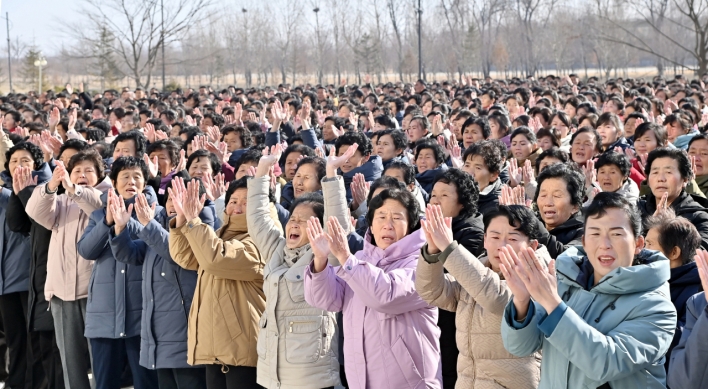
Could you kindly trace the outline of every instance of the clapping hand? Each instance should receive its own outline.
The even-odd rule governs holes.
[[[202,178],[202,181],[206,191],[207,198],[212,201],[214,201],[219,198],[226,193],[226,187],[223,173],[219,173],[214,178],[209,174],[206,171]]]
[[[368,196],[370,191],[370,183],[366,181],[365,177],[362,173],[358,173],[354,175],[351,186],[352,202],[351,209],[356,210],[362,204],[367,201]]]
[[[147,226],[154,217],[157,203],[149,204],[147,198],[143,193],[139,193],[136,197],[135,206],[135,210],[138,220],[143,226]]]
[[[12,176],[13,182],[12,182],[14,194],[17,195],[24,189],[29,186],[37,186],[37,177],[32,177],[32,173],[31,168],[25,167],[17,166],[14,171]]]
[[[513,300],[517,315],[516,320],[524,319],[527,313],[530,301],[530,294],[525,284],[517,271],[517,266],[522,266],[522,262],[512,247],[508,245],[499,249],[500,269],[508,287],[514,296]]]
[[[446,249],[453,241],[453,233],[451,228],[452,218],[443,216],[441,207],[438,205],[429,204],[426,209],[426,218],[420,221],[425,234],[428,247],[428,253],[432,254],[436,254]]]
[[[708,252],[702,249],[701,249],[696,252],[695,261],[697,265],[700,279],[701,281],[703,291],[708,291]],[[705,298],[708,299],[708,293],[705,293]]]
[[[326,173],[328,178],[336,177],[338,169],[342,167],[354,154],[358,148],[358,144],[354,143],[340,156],[336,156],[336,152],[334,147],[330,148],[330,153],[326,161]]]
[[[656,216],[667,210],[668,210],[668,192],[667,192],[662,195],[661,199],[657,205],[654,214],[654,216]]]
[[[187,186],[186,197],[184,201],[183,211],[185,219],[188,221],[197,218],[204,206],[206,199],[206,194],[199,196],[200,183],[197,179],[189,181]]]
[[[314,258],[313,261],[315,273],[319,273],[325,269],[328,263],[327,259],[330,252],[330,238],[324,231],[320,223],[319,219],[313,216],[307,222],[307,232],[311,248],[312,248]]]
[[[134,208],[134,204],[131,204],[126,208],[124,200],[121,196],[114,196],[116,195],[110,197],[109,201],[107,206],[110,207],[110,210],[113,217],[115,233],[116,235],[120,235],[123,230],[127,225],[131,217]]]
[[[258,163],[258,166],[256,172],[256,177],[263,177],[269,175],[270,169],[276,165],[279,161],[281,157],[283,150],[283,146],[280,144],[276,144],[270,148],[270,150],[266,147],[262,152],[262,156]]]
[[[176,217],[176,227],[178,228],[182,226],[186,223],[186,219],[184,213],[184,207],[186,196],[186,189],[184,184],[184,180],[180,177],[177,177],[172,180],[172,186],[168,190],[169,197],[172,201],[172,203],[175,209]]]
[[[520,251],[520,260],[516,263],[515,270],[520,280],[523,282],[531,297],[543,307],[549,315],[562,301],[557,292],[557,283],[555,267],[555,261],[551,260],[546,269],[537,256],[532,248],[528,247]]]
[[[328,222],[329,250],[336,257],[340,264],[344,264],[348,259],[351,254],[349,248],[346,231],[342,227],[336,217],[331,216]]]

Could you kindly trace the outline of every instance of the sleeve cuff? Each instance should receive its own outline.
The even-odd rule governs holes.
[[[437,254],[430,254],[427,249],[428,247],[427,242],[421,249],[421,253],[425,261],[431,264],[434,263],[440,262],[444,263],[448,257],[453,251],[457,249],[458,245],[457,241],[453,241],[446,249],[441,252]]]
[[[514,329],[522,329],[528,326],[532,319],[535,314],[535,304],[532,302],[530,302],[526,317],[523,322],[520,322],[515,319],[516,315],[516,310],[513,303],[513,298],[510,303],[511,307],[511,316],[509,322]]]
[[[355,267],[360,264],[361,260],[360,262],[354,255],[350,255],[346,262],[340,266],[338,270],[336,271],[336,275],[345,280],[350,279],[350,273],[354,271]]]
[[[202,222],[200,218],[199,217],[195,217],[184,224],[181,229],[182,233],[185,234],[189,232],[194,228],[202,224]]]
[[[540,319],[538,324],[538,328],[543,332],[546,337],[550,337],[560,321],[564,314],[567,309],[567,305],[563,302],[562,302],[548,315],[543,314]]]

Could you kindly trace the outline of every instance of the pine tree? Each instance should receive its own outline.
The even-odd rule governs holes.
[[[38,87],[39,75],[39,70],[37,66],[35,66],[35,61],[42,57],[41,53],[38,48],[33,46],[34,47],[29,48],[25,54],[20,71],[20,75],[24,83],[28,89],[33,90]],[[46,73],[47,65],[42,70],[42,89],[48,89],[49,85],[47,80]]]
[[[114,49],[115,38],[111,32],[103,26],[99,31],[98,38],[94,41],[91,49],[93,58],[90,74],[101,78],[101,90],[105,89],[109,86],[115,84],[123,75],[118,66],[114,57],[115,52]]]

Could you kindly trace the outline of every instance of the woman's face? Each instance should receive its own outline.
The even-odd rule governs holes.
[[[519,105],[518,101],[514,98],[508,98],[505,104],[507,109],[510,114],[513,113],[517,113],[519,110]]]
[[[708,140],[701,139],[693,141],[688,149],[689,156],[693,156],[695,159],[696,170],[695,175],[699,176],[708,175]]]
[[[428,132],[420,122],[420,120],[410,120],[407,131],[408,138],[410,142],[415,142],[422,138],[426,136]]]
[[[419,151],[416,160],[416,166],[418,170],[418,173],[422,173],[428,170],[432,170],[438,167],[437,161],[435,157],[435,153],[430,149],[423,149]]]
[[[285,160],[285,167],[284,171],[286,180],[288,181],[292,180],[296,173],[297,169],[297,163],[302,155],[298,152],[290,152],[287,156]]]
[[[464,205],[460,203],[457,191],[457,188],[455,184],[449,184],[441,182],[436,182],[431,193],[429,203],[440,206],[444,217],[449,217],[453,218],[458,216],[462,209],[464,209]]]
[[[462,135],[463,147],[467,148],[476,143],[482,140],[484,140],[482,128],[476,124],[472,124],[465,127]]]
[[[504,216],[497,216],[490,221],[486,229],[484,236],[484,247],[487,252],[491,267],[496,272],[500,271],[499,262],[500,264],[499,254],[500,250],[507,245],[511,246],[515,253],[519,253],[529,247],[536,249],[538,242],[530,240],[528,237],[518,230],[518,228],[509,224],[509,220]]]
[[[602,139],[602,146],[606,147],[612,144],[618,140],[620,136],[620,134],[616,127],[610,122],[608,122],[598,126],[597,130],[599,134]]]
[[[564,112],[571,118],[577,117],[577,113],[576,109],[573,105],[569,104],[566,104],[564,108]]]
[[[626,122],[625,121],[624,129],[625,137],[628,138],[633,136],[636,130],[636,118],[632,117],[633,118],[628,118]]]
[[[239,188],[234,191],[231,196],[228,203],[226,204],[225,211],[226,215],[238,215],[246,213],[247,199],[247,188]]]
[[[17,167],[29,168],[34,171],[35,162],[30,152],[26,151],[27,150],[18,149],[11,155],[9,163],[9,174],[12,175]]]
[[[388,199],[384,201],[383,205],[374,211],[371,228],[371,232],[374,237],[377,247],[384,250],[404,237],[408,234],[408,229],[409,223],[407,219],[407,210],[398,200]]]
[[[59,160],[63,163],[65,167],[68,167],[69,162],[72,157],[78,153],[79,152],[75,149],[68,148],[63,151],[59,157]]]
[[[641,137],[637,138],[634,142],[634,146],[635,150],[638,155],[647,154],[655,149],[659,146],[654,131],[650,130],[643,133]]]
[[[293,179],[294,197],[296,198],[306,193],[316,192],[321,190],[321,184],[317,174],[317,170],[314,164],[308,163],[299,167]]]
[[[553,164],[558,163],[562,163],[562,161],[554,157],[550,156],[546,156],[546,157],[542,159],[539,163],[539,166],[538,173],[542,172],[545,168]]]
[[[670,157],[656,158],[652,163],[648,178],[648,182],[654,196],[657,204],[665,193],[668,193],[668,203],[670,204],[678,197],[685,186],[688,180],[681,177],[681,174],[678,166],[678,162],[674,159]]]
[[[9,130],[16,127],[17,123],[12,115],[13,114],[7,114],[4,116],[3,127],[4,128]]]
[[[612,164],[608,164],[601,167],[597,170],[597,181],[602,189],[603,192],[615,192],[621,188],[626,178],[622,173],[618,166]]]
[[[578,206],[572,204],[572,198],[567,188],[567,184],[565,180],[561,178],[550,178],[544,180],[538,189],[539,192],[537,202],[540,214],[548,230],[550,230],[566,222],[572,215],[578,211]]]
[[[544,151],[548,150],[554,147],[554,145],[551,137],[547,136],[539,138],[537,143],[539,148]]]
[[[123,170],[118,173],[117,179],[113,181],[113,185],[119,195],[125,200],[129,199],[142,192],[145,186],[145,178],[140,168],[134,167],[136,168],[128,168]]]
[[[560,139],[562,139],[566,137],[570,134],[570,130],[557,115],[552,119],[551,126],[556,128],[560,137]]]
[[[585,231],[582,239],[583,247],[594,270],[594,280],[596,284],[606,275],[617,268],[631,266],[634,258],[644,246],[644,240],[641,236],[636,238],[625,211],[617,208],[608,208],[602,216],[588,218],[585,225]]]
[[[229,132],[223,136],[223,141],[227,144],[227,148],[228,152],[233,152],[242,148],[243,148],[241,140],[239,134],[235,132]]]
[[[596,143],[595,134],[584,132],[577,135],[571,145],[571,150],[570,150],[573,161],[583,166],[588,160],[592,159],[596,152]]]
[[[491,135],[492,139],[499,139],[503,138],[500,133],[500,127],[497,122],[496,120],[492,119],[488,121],[490,126],[491,131]]]
[[[335,122],[330,120],[326,120],[324,125],[322,134],[324,140],[330,141],[336,138],[335,134],[333,130],[333,126],[335,125]]]
[[[471,175],[478,184],[480,191],[486,188],[491,183],[497,179],[499,173],[491,173],[488,168],[482,156],[480,155],[473,155],[468,157],[462,169],[464,171]]]
[[[87,186],[94,187],[98,182],[98,173],[94,164],[90,161],[82,161],[76,164],[75,164],[70,174],[70,178],[73,183],[77,185]]]
[[[158,166],[162,177],[166,177],[168,174],[174,170],[175,166],[172,165],[172,161],[167,150],[157,150],[152,152],[149,156],[151,160],[157,157],[158,159]]]
[[[425,116],[426,116],[432,111],[433,103],[431,100],[429,100],[424,103],[423,102],[422,111]]]
[[[519,134],[514,137],[511,141],[511,150],[513,157],[519,161],[523,161],[527,159],[536,149],[536,144],[530,141],[523,135]]]
[[[685,132],[683,128],[678,121],[677,121],[665,126],[667,133],[667,135],[669,142],[673,143],[679,136],[684,135],[686,134],[686,130]]]
[[[401,154],[403,150],[399,149],[396,149],[392,136],[389,134],[378,137],[376,144],[376,154],[379,155],[384,162],[388,161],[396,157]]]
[[[191,164],[188,170],[190,177],[196,177],[200,178],[206,176],[204,175],[214,176],[214,175],[210,160],[208,157],[204,156],[205,157],[200,157],[195,159]]]
[[[286,247],[292,249],[301,247],[309,243],[309,239],[307,233],[307,222],[311,217],[315,217],[317,216],[311,206],[306,204],[301,204],[294,209],[286,225],[285,229]]]

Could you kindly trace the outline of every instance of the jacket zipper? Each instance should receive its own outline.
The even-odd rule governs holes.
[[[179,279],[177,275],[177,270],[173,271],[176,281],[180,295],[183,308],[184,316],[185,314],[186,323],[189,325],[188,315],[186,309],[186,307],[184,303],[184,297],[181,285]]]
[[[301,324],[316,323],[315,321],[290,321],[289,324],[289,332],[292,333],[293,331],[293,326],[297,324]]]

